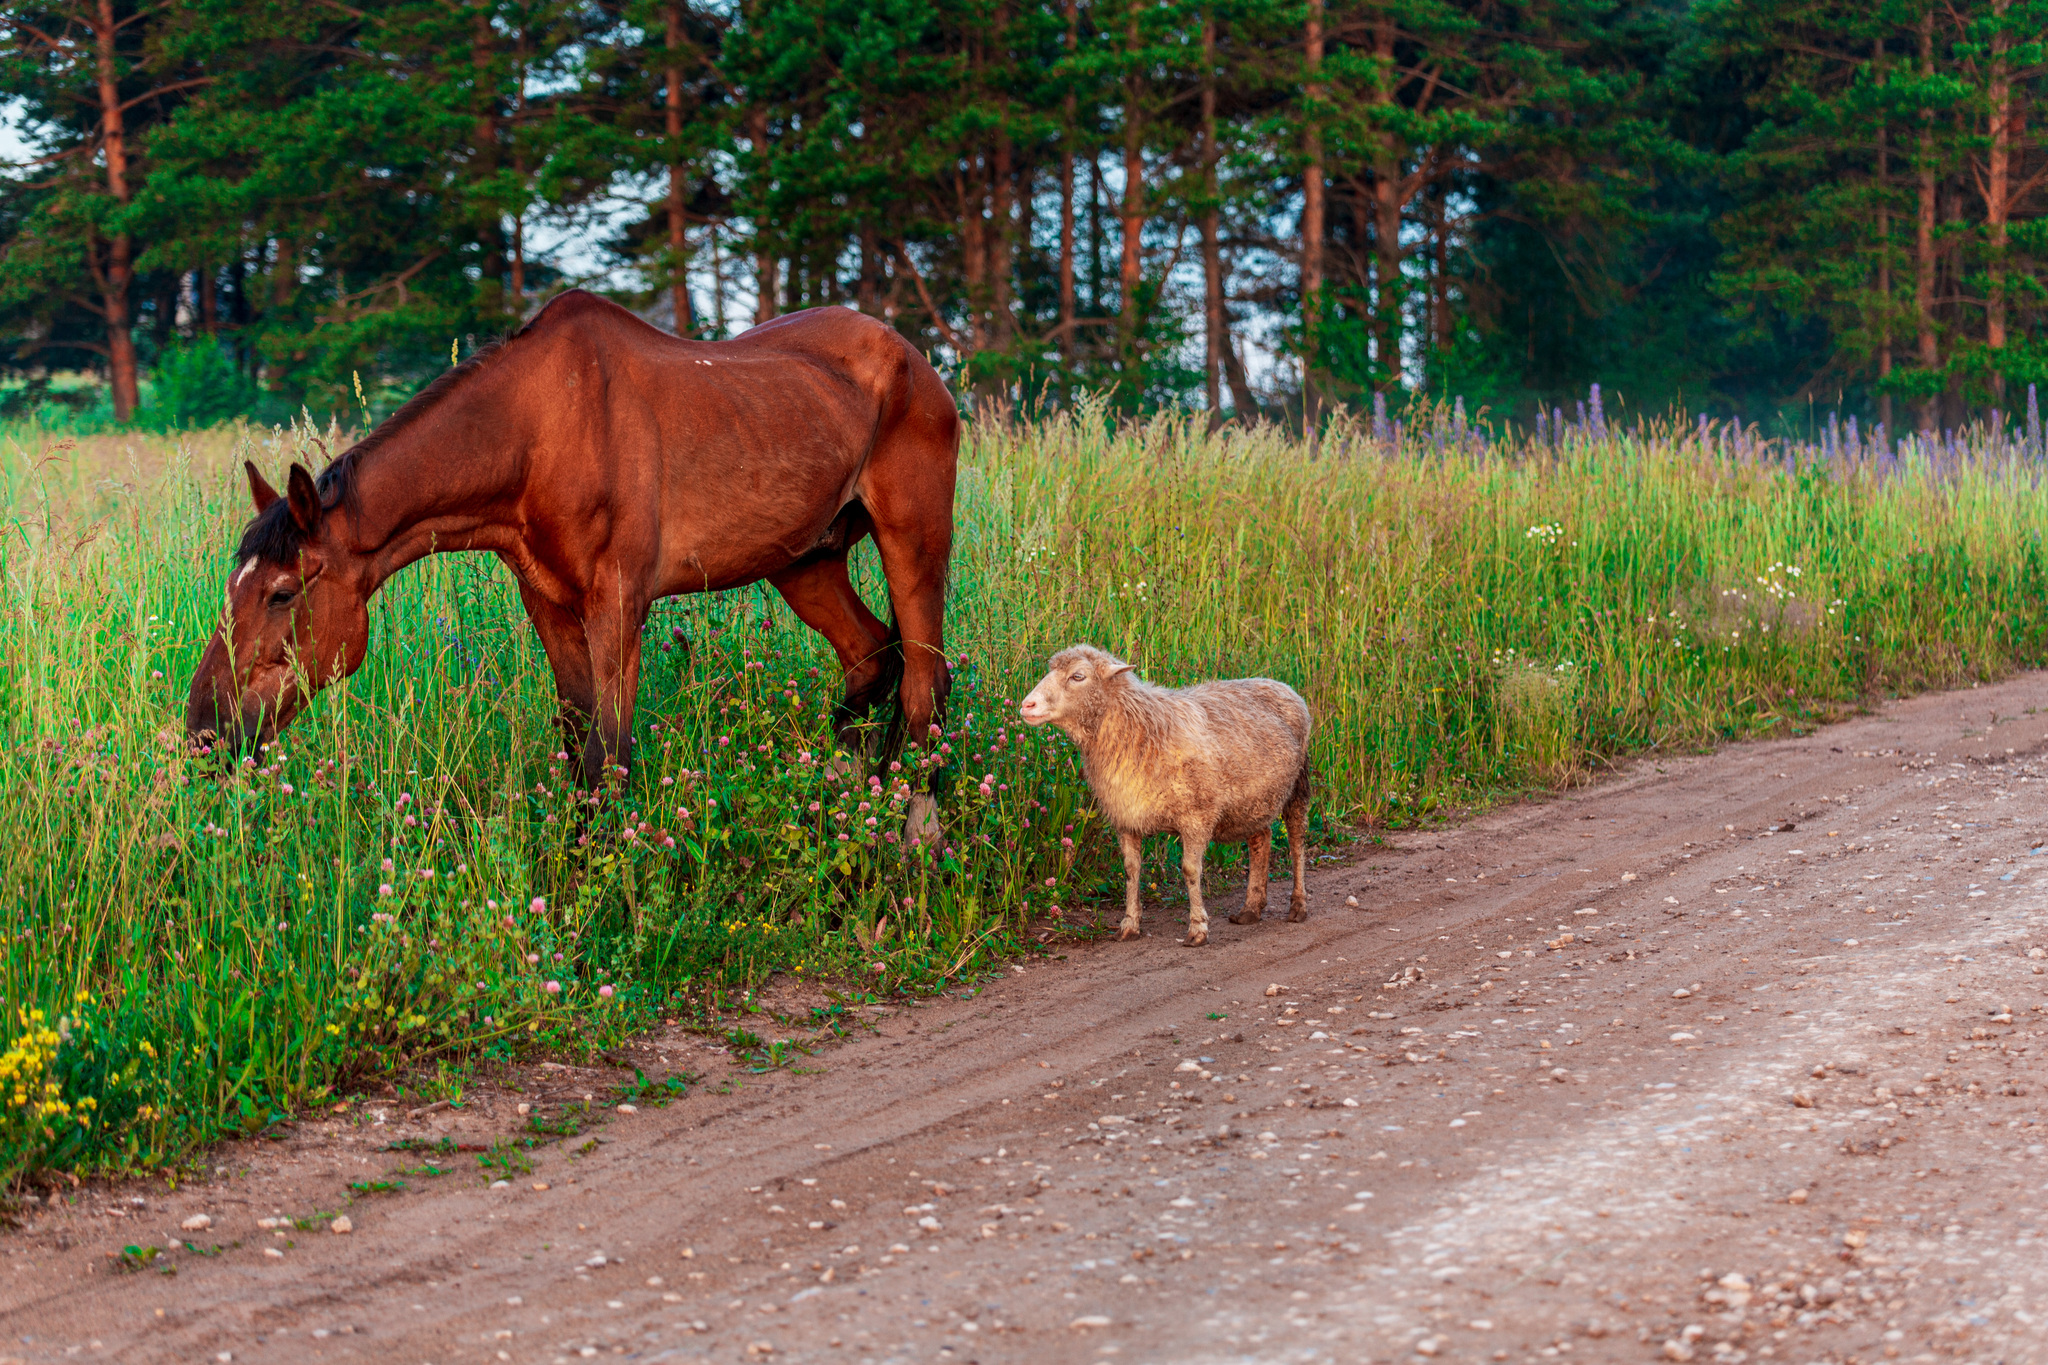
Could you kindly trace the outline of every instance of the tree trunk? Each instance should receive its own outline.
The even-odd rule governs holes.
[[[1946,321],[1956,335],[1961,333],[1961,298],[1967,286],[1965,243],[1968,232],[1965,221],[1964,192],[1959,176],[1944,180],[1941,197],[1942,211],[1937,220],[1937,235],[1942,243],[1934,297],[1945,304],[1937,319]],[[1937,427],[1944,429],[1962,426],[1968,419],[1969,406],[1958,376],[1951,374],[1944,385],[1937,414]],[[1940,223],[1947,223],[1950,229],[1945,233],[1940,230]],[[1968,131],[1958,126],[1957,133],[1966,135]]]
[[[474,19],[471,61],[474,84],[473,93],[477,109],[473,132],[475,158],[472,170],[476,181],[487,180],[498,165],[498,131],[491,68],[494,46],[494,35],[488,5],[478,5]],[[505,243],[502,219],[494,207],[478,236],[483,252],[480,268],[481,279],[492,294],[503,287],[502,273],[505,267]]]
[[[133,277],[132,242],[127,232],[117,233],[107,244],[105,264],[97,273],[107,331],[112,408],[117,423],[131,421],[139,403],[139,373],[133,338],[130,293]],[[101,110],[101,134],[108,192],[123,207],[130,202],[122,104],[119,91],[116,46],[118,30],[113,0],[99,0],[93,29],[96,45],[98,94]]]
[[[777,261],[761,222],[754,225],[757,297],[756,325],[776,317]],[[756,109],[748,115],[748,133],[764,182],[767,176],[768,142],[768,123],[766,109]]]
[[[1141,104],[1145,88],[1135,65],[1141,38],[1136,0],[1127,0],[1126,57],[1129,67],[1123,83],[1124,109],[1123,147],[1125,182],[1121,215],[1121,253],[1119,277],[1120,312],[1119,323],[1126,366],[1134,362],[1138,325],[1139,294],[1142,283],[1142,234],[1145,218]]]
[[[1308,0],[1305,39],[1306,64],[1303,187],[1304,194],[1301,230],[1300,286],[1303,312],[1303,389],[1304,419],[1312,432],[1320,417],[1320,385],[1316,377],[1321,311],[1325,206],[1322,141],[1318,106],[1325,92],[1319,79],[1324,51],[1323,0]]]
[[[295,244],[291,238],[278,237],[271,255],[269,278],[269,300],[265,311],[267,320],[281,320],[297,289]],[[265,364],[265,380],[274,391],[284,387],[285,367],[281,364]]]
[[[1021,271],[1019,262],[1030,263],[1036,231],[1036,163],[1027,156],[1017,160],[1011,176],[1011,201],[1014,207],[1014,227],[1006,251],[1006,258],[1010,263],[1011,282],[1009,286],[1013,300],[1017,297]]]
[[[726,285],[719,233],[719,223],[714,220],[709,227],[709,231],[712,271],[715,339],[726,339],[725,291]]]
[[[238,252],[227,268],[228,280],[227,319],[235,328],[246,327],[252,316],[247,287],[248,266],[243,252]],[[259,243],[258,250],[260,256],[261,247]]]
[[[988,275],[991,288],[992,304],[988,345],[998,349],[1007,347],[1011,338],[1011,262],[1013,174],[1011,141],[1006,130],[998,127],[990,172],[990,195],[991,217],[988,239]]]
[[[1880,122],[1876,151],[1876,168],[1878,201],[1877,224],[1877,291],[1880,314],[1877,363],[1880,386],[1878,401],[1879,419],[1884,426],[1888,437],[1893,434],[1893,416],[1891,394],[1883,389],[1883,383],[1891,373],[1894,365],[1890,317],[1892,282],[1891,275],[1889,208],[1888,136],[1885,126]],[[1880,38],[1873,40],[1873,66],[1881,82],[1883,77],[1884,40]]]
[[[1245,418],[1255,417],[1261,409],[1257,398],[1252,390],[1244,367],[1226,330],[1222,338],[1224,367],[1232,394],[1234,411]]]
[[[1448,240],[1448,209],[1444,184],[1440,180],[1434,188],[1430,201],[1433,258],[1431,312],[1431,334],[1438,368],[1446,367],[1448,354],[1452,346],[1454,330],[1448,292],[1449,245]]]
[[[674,332],[682,336],[694,335],[696,328],[687,277],[688,256],[685,226],[685,178],[688,170],[681,157],[681,142],[683,127],[682,68],[683,29],[681,5],[672,1],[664,7],[666,55],[664,113],[669,155],[666,206],[669,262]]]
[[[526,293],[523,242],[523,214],[514,214],[512,222],[510,288],[513,316],[519,317],[524,315],[524,298]]]
[[[1933,114],[1931,109],[1920,110],[1917,223],[1915,247],[1915,305],[1919,363],[1930,376],[1941,368],[1933,311],[1933,300],[1937,265],[1934,238],[1937,180],[1934,153]],[[1933,75],[1933,14],[1931,8],[1922,15],[1919,30],[1919,51],[1923,76]],[[1938,396],[1931,394],[1919,405],[1919,428],[1930,433],[1937,427]]]
[[[1401,268],[1403,253],[1400,237],[1402,210],[1400,187],[1403,145],[1397,133],[1383,134],[1373,177],[1376,308],[1379,357],[1388,389],[1399,388],[1402,380],[1402,307]],[[1389,65],[1394,58],[1394,31],[1390,21],[1382,20],[1375,29],[1375,52]],[[1392,94],[1383,87],[1375,94],[1375,104],[1390,105]]]
[[[1017,240],[1014,210],[1017,196],[1012,142],[1008,122],[1010,111],[1007,98],[998,102],[989,172],[988,284],[992,304],[987,345],[1000,350],[1012,344],[1014,324],[1012,278],[1013,243]],[[1008,48],[1009,11],[1007,5],[997,6],[991,30],[996,50],[983,53],[985,59],[992,57],[996,70],[1006,70],[1012,65]]]
[[[1212,422],[1221,417],[1222,348],[1226,334],[1223,272],[1219,234],[1216,62],[1217,34],[1214,10],[1208,10],[1202,18],[1203,78],[1200,109],[1203,204],[1200,218],[1205,295],[1205,400]]]
[[[1989,88],[1990,139],[1985,190],[1987,240],[1989,259],[1986,311],[1986,345],[1993,352],[2001,352],[2007,344],[2006,251],[2010,204],[2010,183],[2012,112],[2012,87],[2009,58],[2010,38],[2004,23],[2010,0],[1991,0],[1995,27],[1991,37],[1991,62]],[[2003,357],[1994,355],[1991,382],[1995,403],[2003,407],[2005,378],[1998,366]]]
[[[861,312],[871,315],[879,315],[881,264],[879,243],[872,224],[863,224],[859,230],[858,238],[860,251],[859,276],[856,286],[856,305]]]
[[[217,332],[219,315],[215,270],[210,266],[203,263],[196,269],[198,318],[200,329],[210,335]]]
[[[1106,192],[1101,173],[1101,160],[1099,156],[1090,156],[1090,198],[1089,211],[1091,263],[1091,298],[1092,312],[1101,315],[1104,290],[1104,267],[1103,260],[1104,242],[1103,209]]]
[[[957,209],[962,228],[962,273],[968,301],[968,322],[963,334],[977,350],[986,344],[988,261],[985,178],[981,158],[975,156],[955,177]]]
[[[1065,117],[1061,140],[1060,173],[1061,212],[1059,262],[1059,318],[1062,356],[1071,358],[1076,352],[1075,261],[1075,195],[1073,141],[1077,130],[1077,101],[1070,89],[1064,100]],[[1078,50],[1078,0],[1066,0],[1067,46],[1070,56]]]

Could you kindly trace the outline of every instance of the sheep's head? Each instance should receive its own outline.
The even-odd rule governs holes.
[[[1080,643],[1052,657],[1050,671],[1021,703],[1020,716],[1029,725],[1057,724],[1066,729],[1087,728],[1101,713],[1110,689],[1136,667],[1090,645]]]

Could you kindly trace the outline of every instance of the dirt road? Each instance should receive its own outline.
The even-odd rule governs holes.
[[[550,1362],[567,1360],[1192,1362],[1441,1360],[2048,1361],[2048,1132],[2041,1101],[2048,984],[2048,675],[1918,699],[1808,737],[1643,763],[1568,799],[1514,808],[1314,874],[1309,924],[1213,925],[1211,947],[1182,950],[1169,909],[1148,910],[1145,940],[1073,949],[964,999],[874,1010],[873,1031],[816,1056],[809,1074],[745,1075],[693,1034],[649,1040],[640,1065],[705,1078],[673,1107],[617,1113],[499,1187],[459,1151],[397,1193],[350,1193],[435,1159],[386,1149],[402,1137],[477,1146],[522,1124],[513,1106],[605,1094],[617,1074],[543,1069],[457,1114],[408,1115],[376,1104],[224,1153],[208,1185],[77,1191],[4,1238],[0,1360]],[[177,1243],[139,1271],[112,1269],[110,1249]],[[309,1217],[346,1208],[347,1236]]]

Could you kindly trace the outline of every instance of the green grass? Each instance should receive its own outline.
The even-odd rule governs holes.
[[[297,1109],[385,1076],[458,1093],[463,1066],[535,1047],[601,1047],[652,1019],[783,973],[846,992],[936,989],[969,980],[1017,946],[1026,921],[1056,905],[1085,904],[1120,881],[1066,740],[1009,723],[1049,652],[1083,638],[1120,652],[1158,682],[1265,673],[1301,688],[1317,716],[1318,829],[1428,822],[1515,792],[1573,782],[1608,756],[1652,746],[1687,748],[1812,723],[1873,694],[1987,678],[2042,658],[2048,610],[2041,541],[2048,505],[2032,467],[1983,454],[1936,477],[1914,459],[1886,472],[1730,461],[1684,431],[1570,440],[1560,449],[1442,443],[1422,422],[1399,453],[1340,429],[1311,451],[1276,431],[1208,435],[1189,418],[1111,428],[1098,412],[1036,426],[972,425],[964,447],[951,630],[957,681],[943,749],[909,753],[876,791],[832,780],[823,730],[838,683],[829,654],[766,589],[664,603],[650,623],[638,766],[625,796],[579,806],[557,753],[550,679],[505,570],[492,559],[447,556],[409,569],[374,602],[370,660],[258,758],[226,778],[184,755],[177,738],[185,687],[214,618],[246,500],[235,467],[244,448],[274,475],[290,457],[318,462],[311,431],[100,437],[69,449],[36,427],[1,429],[0,786],[0,1010],[0,1173],[161,1168],[222,1133],[259,1132]],[[950,779],[943,857],[907,862],[894,842],[907,781],[936,766]],[[762,1067],[802,1054],[788,1028],[749,1049]],[[859,581],[879,603],[879,577],[864,551]]]

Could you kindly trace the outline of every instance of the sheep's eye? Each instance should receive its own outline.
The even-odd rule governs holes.
[[[1076,672],[1069,677],[1071,682],[1079,684],[1087,682],[1087,674],[1080,672]]]
[[[281,589],[271,594],[269,601],[269,606],[274,609],[280,609],[291,604],[298,594],[296,590],[288,589]]]

